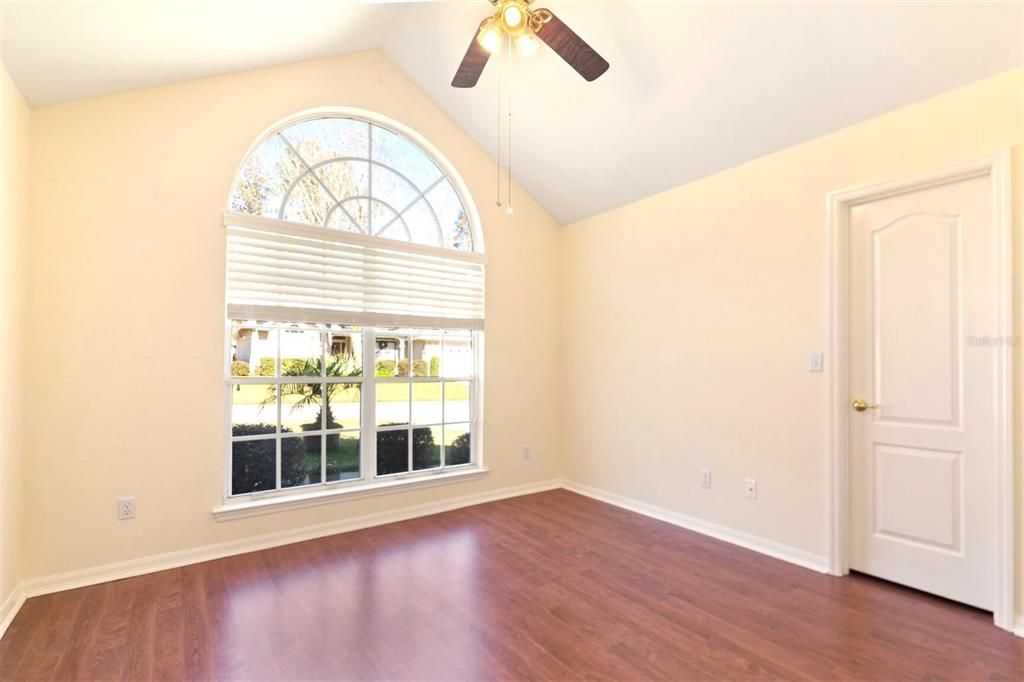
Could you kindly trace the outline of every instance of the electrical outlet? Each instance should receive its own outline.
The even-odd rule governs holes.
[[[525,446],[523,449],[523,460],[530,460],[532,455],[532,446]]]
[[[745,479],[745,498],[756,499],[757,497],[757,481],[754,479]]]
[[[126,520],[135,518],[136,510],[135,501],[135,497],[125,497],[123,498],[119,498],[117,504],[118,520]]]
[[[712,486],[711,471],[708,469],[701,469],[700,474],[700,484],[701,488],[710,489]]]

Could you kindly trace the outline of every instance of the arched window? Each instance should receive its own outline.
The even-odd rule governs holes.
[[[266,136],[248,156],[232,193],[231,210],[237,213],[279,219],[354,233],[464,251],[474,251],[470,218],[456,187],[437,161],[409,138],[385,126],[361,118],[332,116],[299,121]]]
[[[401,125],[364,112],[317,111],[293,118],[262,135],[240,166],[225,215],[227,259],[228,380],[230,416],[225,514],[250,513],[253,507],[301,502],[329,495],[441,474],[455,478],[480,472],[480,358],[484,315],[484,259],[476,211],[454,169],[422,139]]]

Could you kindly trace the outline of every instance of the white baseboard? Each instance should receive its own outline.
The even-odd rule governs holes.
[[[11,592],[0,606],[0,639],[4,634],[25,601],[26,597],[23,587],[24,583],[20,583],[15,586]]]
[[[27,598],[130,577],[351,531],[430,515],[493,501],[561,488],[736,545],[778,559],[821,573],[828,573],[828,561],[825,557],[650,504],[571,481],[548,480],[373,514],[191,549],[184,550],[94,567],[21,582],[0,606],[0,638],[2,636]],[[1017,617],[1014,634],[1024,638],[1024,617]]]
[[[227,542],[103,565],[25,581],[19,584],[0,608],[0,638],[27,598],[106,582],[299,542],[380,525],[426,516],[488,502],[560,488],[562,483],[557,480],[547,480],[393,510]]]
[[[693,531],[778,559],[821,573],[828,573],[828,558],[776,542],[670,510],[572,481],[562,481],[562,487],[574,492]]]

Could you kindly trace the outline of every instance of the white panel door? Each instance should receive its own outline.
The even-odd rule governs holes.
[[[869,202],[850,209],[850,434],[851,568],[992,611],[994,604],[995,451],[994,442],[996,354],[990,342],[996,327],[995,236],[991,205],[991,179],[984,176]]]

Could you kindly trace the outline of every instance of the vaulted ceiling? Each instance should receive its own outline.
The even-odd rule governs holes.
[[[981,2],[582,2],[538,0],[537,5],[551,8],[611,62],[610,72],[592,84],[584,81],[547,49],[503,68],[511,74],[514,121],[514,174],[519,183],[565,225],[1024,63],[1024,2]],[[492,60],[475,90],[457,90],[448,85],[478,23],[491,9],[483,0],[364,5],[350,0],[269,0],[56,2],[35,0],[2,3],[1,58],[31,105],[39,106],[194,78],[379,47],[493,156],[498,152],[496,139],[499,62]]]

